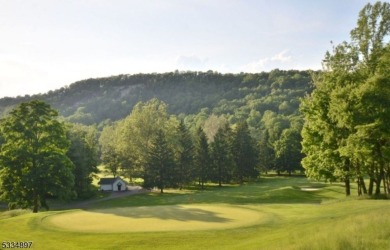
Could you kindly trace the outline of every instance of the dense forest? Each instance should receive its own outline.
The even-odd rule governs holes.
[[[108,120],[115,121],[123,118],[128,115],[136,103],[156,98],[168,104],[168,113],[173,114],[195,115],[202,111],[208,114],[227,115],[233,120],[240,120],[252,116],[261,117],[268,110],[281,115],[294,115],[298,114],[299,98],[312,90],[310,72],[293,70],[287,71],[274,70],[268,73],[250,74],[245,73],[239,74],[223,74],[211,71],[205,72],[174,72],[162,74],[150,74],[122,75],[103,78],[83,80],[57,90],[43,94],[13,98],[0,98],[0,114],[3,116],[17,104],[36,99],[42,100],[49,104],[68,120],[72,122],[88,125],[101,123]]]
[[[76,82],[65,88],[38,95],[13,98],[4,98],[0,100],[2,114],[0,140],[4,148],[13,146],[16,139],[10,135],[10,131],[18,135],[21,140],[30,134],[27,130],[23,132],[17,130],[15,122],[24,123],[26,128],[28,123],[40,123],[45,116],[40,120],[31,113],[32,117],[28,118],[28,110],[44,104],[34,103],[41,100],[59,113],[59,120],[63,122],[65,134],[68,141],[66,157],[73,163],[73,167],[68,167],[67,177],[74,187],[68,197],[87,197],[93,194],[93,188],[90,184],[98,164],[104,164],[112,175],[123,175],[130,178],[137,177],[143,178],[145,187],[183,187],[195,181],[203,186],[205,182],[213,181],[218,183],[243,182],[265,171],[274,170],[279,173],[286,171],[291,174],[295,170],[302,171],[301,162],[302,157],[300,144],[303,119],[299,112],[300,99],[312,91],[311,77],[319,72],[274,70],[268,73],[250,74],[222,74],[215,72],[175,72],[159,74],[124,75]],[[166,169],[153,169],[157,164],[152,162],[166,162]],[[164,171],[164,185],[155,179],[156,175],[162,176]],[[11,192],[16,187],[12,185],[2,188]],[[20,121],[19,111],[29,121]],[[34,145],[27,143],[26,147],[35,152]],[[4,155],[3,159],[9,158],[8,151],[2,151]],[[23,159],[32,152],[21,152]]]
[[[262,148],[260,154],[264,160],[260,165],[262,169],[288,170],[301,169],[299,161],[302,157],[301,153],[300,136],[303,120],[299,112],[300,98],[311,93],[313,87],[311,78],[319,72],[293,70],[283,71],[277,69],[270,72],[264,72],[256,74],[243,73],[237,74],[223,74],[211,71],[205,72],[173,72],[162,74],[148,74],[124,75],[80,81],[58,90],[39,95],[0,99],[0,108],[3,117],[19,103],[37,99],[46,102],[59,111],[59,113],[67,122],[90,126],[96,126],[100,132],[105,127],[128,116],[137,103],[158,99],[167,105],[166,109],[168,114],[177,116],[177,120],[183,120],[186,126],[194,133],[198,127],[202,127],[207,135],[210,142],[220,126],[227,122],[230,126],[245,121],[248,125],[251,135]]]

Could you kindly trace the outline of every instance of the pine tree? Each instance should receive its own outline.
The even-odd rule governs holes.
[[[259,146],[259,168],[267,174],[268,170],[270,170],[274,168],[274,158],[275,158],[274,154],[274,150],[270,142],[269,141],[269,137],[268,130],[264,130],[262,134],[260,139]]]
[[[259,174],[257,169],[258,161],[258,150],[254,141],[250,134],[247,122],[242,122],[237,125],[234,133],[233,146],[233,156],[235,163],[236,168],[235,171],[235,176],[239,182],[239,183],[243,183],[245,178],[257,178],[258,174]]]
[[[152,188],[156,187],[159,188],[161,193],[163,193],[164,188],[173,186],[173,172],[175,164],[174,159],[173,151],[168,144],[166,137],[163,131],[160,128],[156,133],[155,137],[151,140],[151,144],[148,150],[148,154],[144,172],[144,188]]]
[[[211,179],[217,182],[221,188],[223,182],[225,183],[229,181],[232,175],[234,164],[232,153],[232,143],[231,132],[228,122],[226,125],[219,128],[217,132],[211,145],[211,158],[213,166],[212,170]]]
[[[175,175],[177,184],[181,190],[185,184],[187,184],[193,180],[194,164],[194,146],[191,135],[187,129],[183,121],[181,121],[177,129],[178,137],[177,161]]]
[[[199,127],[196,134],[195,154],[195,158],[196,174],[198,179],[199,185],[200,185],[202,189],[204,189],[204,185],[207,180],[209,173],[210,163],[209,146],[207,141],[207,137],[201,127]]]

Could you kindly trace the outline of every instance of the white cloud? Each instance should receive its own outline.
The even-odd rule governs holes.
[[[175,64],[179,69],[184,70],[207,70],[207,64],[208,60],[207,58],[205,59],[199,57],[195,55],[185,56],[187,55],[181,55],[177,57],[175,61]]]
[[[287,50],[285,50],[283,51],[278,54],[277,54],[271,58],[271,61],[278,61],[283,63],[288,62],[290,62],[292,60],[292,56],[290,55],[286,55],[290,52]]]
[[[265,57],[253,62],[251,62],[242,67],[242,70],[246,72],[257,72],[271,70],[277,68],[283,68],[288,67],[292,68],[293,58],[290,54],[289,56],[289,50],[283,50],[281,52],[270,57]]]

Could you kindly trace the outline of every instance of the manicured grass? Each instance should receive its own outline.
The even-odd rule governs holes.
[[[205,190],[200,190],[196,189],[186,190],[167,189],[163,195],[158,192],[153,192],[142,195],[111,200],[99,203],[94,206],[98,208],[140,206],[169,205],[182,204],[204,204],[223,203],[235,205],[254,204],[274,204],[278,203],[285,204],[297,203],[314,204],[319,204],[323,202],[339,199],[344,199],[343,187],[338,184],[311,183],[306,178],[282,177],[263,177],[258,182],[241,185],[227,185],[220,187],[213,185],[207,186]],[[302,191],[306,187],[317,187],[318,191]]]
[[[84,211],[76,210],[41,212],[37,214],[28,213],[15,216],[0,216],[0,241],[23,241],[32,240],[34,249],[234,249],[390,249],[390,200],[362,200],[354,198],[344,198],[342,186],[308,182],[305,178],[262,178],[259,182],[241,186],[209,187],[204,191],[192,190],[178,191],[170,190],[165,194],[152,193],[102,202]],[[200,214],[186,212],[186,208],[202,212],[205,219],[210,218],[218,221],[222,228],[215,229],[154,232],[153,230],[144,230],[140,232],[106,232],[98,230],[97,232],[80,232],[74,229],[52,226],[50,218],[60,218],[64,220],[73,213],[91,213],[102,215],[107,208],[111,218],[105,221],[109,228],[114,228],[116,223],[111,219],[115,216],[125,219],[134,219],[141,217],[159,219],[159,223],[167,226],[180,222],[190,226]],[[225,219],[239,219],[240,215],[236,216],[228,214],[219,213],[219,210],[229,210],[230,208],[247,210],[259,217],[250,224],[222,227],[225,222],[227,226],[230,221]],[[152,223],[147,228],[157,226]],[[200,215],[198,222],[203,219]]]
[[[244,207],[221,205],[171,205],[169,206],[158,206],[136,207],[102,209],[85,211],[79,210],[59,214],[46,217],[43,221],[45,226],[48,228],[54,227],[58,229],[83,232],[93,232],[97,233],[102,232],[112,232],[116,233],[123,232],[148,232],[210,230],[233,228],[260,224],[262,219],[268,216],[259,212]]]

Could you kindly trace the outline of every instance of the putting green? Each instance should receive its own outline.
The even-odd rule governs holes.
[[[84,211],[85,210],[75,210],[68,212],[55,214],[47,217],[42,221],[45,225],[71,231],[86,232],[135,232],[199,230],[224,229],[247,226],[259,223],[268,216],[260,212],[243,207],[223,205],[176,205],[172,206],[157,206],[116,208]]]

